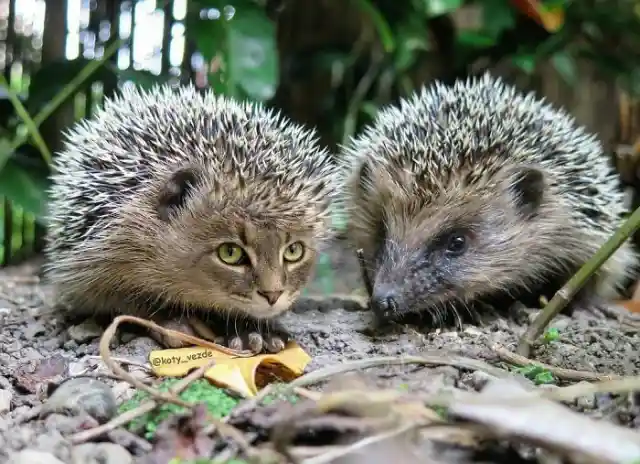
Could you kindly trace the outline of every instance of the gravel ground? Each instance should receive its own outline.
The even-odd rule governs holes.
[[[125,438],[113,438],[114,443],[90,443],[73,446],[63,437],[72,432],[95,426],[100,414],[86,415],[55,403],[51,385],[102,364],[98,357],[98,338],[102,332],[96,324],[90,321],[67,327],[51,308],[52,289],[38,280],[40,262],[31,262],[21,266],[0,270],[0,422],[0,462],[29,463],[134,463],[135,443]],[[337,300],[326,300],[322,304],[301,302],[287,318],[287,324],[297,340],[314,358],[308,370],[346,361],[371,357],[450,353],[485,361],[495,366],[504,366],[494,347],[497,343],[509,350],[514,350],[517,339],[537,312],[523,309],[516,318],[496,318],[479,327],[468,325],[458,331],[430,330],[414,327],[399,327],[374,334],[370,313],[355,305],[346,308]],[[553,366],[603,374],[636,375],[639,370],[640,338],[637,333],[625,333],[614,320],[596,320],[593,316],[582,313],[556,319],[553,324],[561,335],[559,340],[535,348],[531,357]],[[477,372],[452,366],[424,367],[398,365],[372,368],[361,373],[373,384],[387,387],[402,384],[410,391],[424,392],[450,385],[467,389],[479,389],[483,379]],[[600,394],[577,401],[573,409],[635,429],[637,421],[635,408],[627,401],[617,401],[610,394]],[[333,267],[340,277],[335,283],[333,291],[339,293],[361,292],[357,262],[337,246],[330,253]],[[146,363],[149,350],[159,348],[151,338],[122,333],[112,355]],[[126,383],[110,379],[103,381],[111,387],[117,401],[129,398],[134,391]],[[98,405],[106,420],[112,413],[112,405]],[[310,288],[311,295],[317,295],[323,284],[319,278]],[[499,462],[495,459],[482,462]]]

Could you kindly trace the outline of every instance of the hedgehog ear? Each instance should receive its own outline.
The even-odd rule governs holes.
[[[544,173],[539,169],[529,166],[519,166],[509,170],[507,179],[508,181],[508,188],[511,194],[514,198],[516,207],[523,216],[528,217],[536,213],[543,201],[545,190],[545,180]]]
[[[197,180],[197,174],[195,169],[189,167],[187,168],[181,168],[174,172],[166,182],[159,194],[157,209],[159,217],[164,221],[168,221],[173,213],[178,209],[183,206],[189,194],[195,185]]]

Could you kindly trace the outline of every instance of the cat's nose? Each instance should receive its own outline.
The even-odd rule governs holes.
[[[274,305],[278,300],[280,297],[284,292],[282,291],[258,291],[257,293],[261,296],[267,300],[270,305]]]

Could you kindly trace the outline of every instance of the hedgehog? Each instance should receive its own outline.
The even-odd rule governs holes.
[[[364,273],[371,286],[370,309],[383,321],[407,319],[411,315],[441,321],[446,315],[462,325],[463,316],[480,316],[483,308],[510,308],[515,303],[538,304],[541,295],[552,296],[598,249],[619,226],[627,213],[620,180],[596,136],[587,132],[568,113],[532,93],[526,93],[488,73],[459,80],[448,86],[438,81],[380,110],[374,121],[342,147],[340,179],[343,187],[338,201],[347,217],[347,234],[354,248],[361,250]],[[592,310],[596,314],[608,313],[607,301],[618,296],[631,274],[637,270],[638,256],[628,241],[609,259],[566,309],[569,315],[577,308]]]
[[[175,88],[165,85],[146,90],[129,86],[114,94],[92,118],[77,123],[64,136],[64,146],[56,158],[51,177],[45,273],[56,290],[56,304],[73,315],[136,315],[191,334],[215,334],[217,341],[237,350],[277,351],[283,348],[289,335],[277,318],[291,307],[312,275],[321,245],[330,234],[330,209],[338,166],[327,148],[321,147],[316,131],[293,122],[281,114],[258,103],[240,102],[188,85]],[[181,346],[177,340],[159,337],[165,346]]]

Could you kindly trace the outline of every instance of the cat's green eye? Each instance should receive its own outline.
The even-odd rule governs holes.
[[[235,244],[231,243],[224,243],[217,248],[217,254],[220,260],[226,264],[231,265],[239,265],[244,264],[246,255],[244,250],[239,246]]]
[[[283,256],[284,260],[290,263],[294,263],[300,261],[304,256],[305,251],[305,247],[303,243],[298,241],[290,244],[285,249]]]

